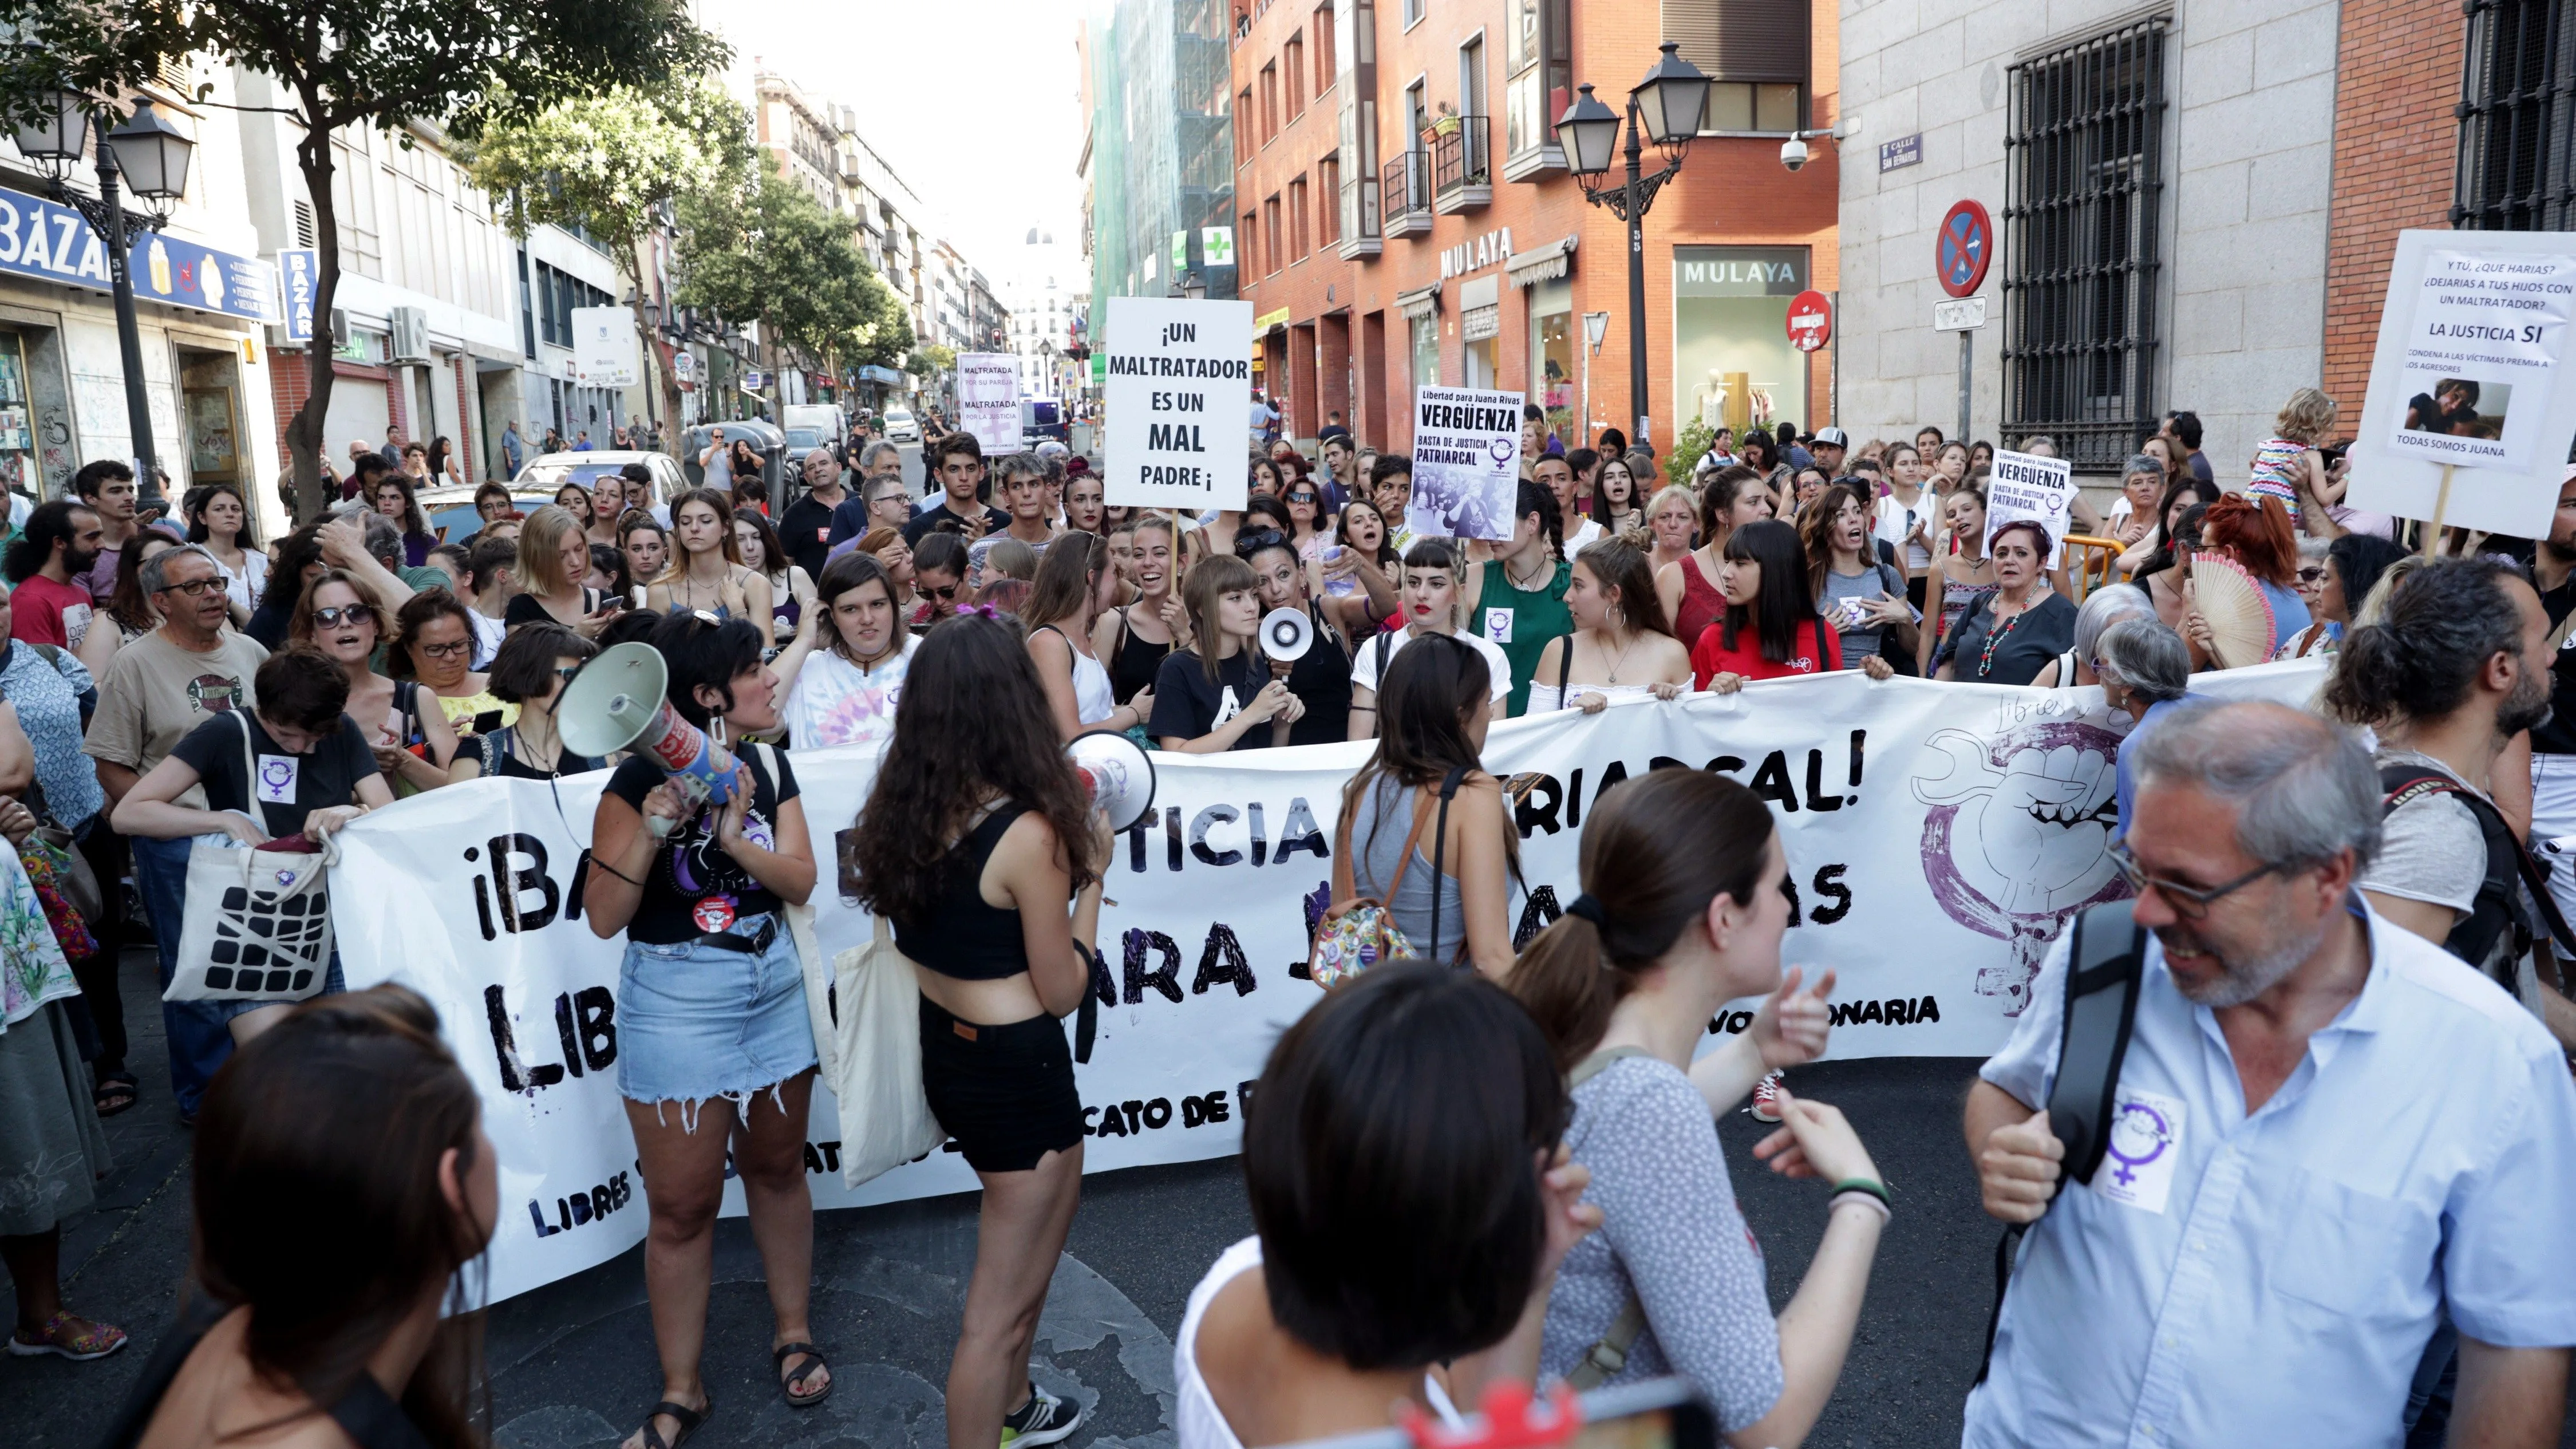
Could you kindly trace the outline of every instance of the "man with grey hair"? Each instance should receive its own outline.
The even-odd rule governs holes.
[[[2564,1228],[2576,1192],[2576,1089],[2555,1041],[2493,985],[2439,948],[2371,913],[2354,888],[2380,843],[2380,794],[2370,760],[2350,733],[2318,717],[2269,703],[2186,705],[2140,742],[2136,815],[2114,853],[2135,889],[2141,972],[2102,1162],[2087,1183],[2059,1185],[2065,1150],[2046,1111],[2058,1066],[2071,952],[2061,937],[2006,1048],[1985,1064],[1965,1106],[1965,1130],[1989,1213],[2031,1227],[1999,1313],[1987,1377],[1967,1399],[1964,1445],[2398,1444],[2410,1380],[2439,1321],[2458,1326],[2462,1366],[2452,1442],[2540,1447],[2557,1443],[2576,1319],[2576,1241]]]
[[[2115,756],[2115,797],[2118,819],[2111,836],[2118,840],[2135,807],[2135,778],[2132,761],[2148,731],[2186,698],[2190,673],[2188,647],[2177,632],[2148,610],[2143,616],[2125,616],[2102,631],[2094,645],[2094,669],[2110,708],[2128,713],[2133,721]]]
[[[849,498],[842,482],[843,467],[832,448],[825,446],[812,449],[801,462],[805,492],[781,514],[777,527],[782,545],[794,565],[805,570],[808,579],[819,579],[827,555],[835,510]]]
[[[860,477],[854,488],[855,496],[847,498],[833,509],[828,545],[836,546],[847,539],[864,535],[873,524],[864,500],[882,480],[891,479],[901,484],[902,462],[899,445],[879,437],[860,449],[858,467]]]
[[[92,757],[112,808],[192,730],[210,716],[254,707],[254,676],[269,652],[248,636],[227,629],[228,604],[221,567],[204,545],[187,544],[148,558],[138,569],[138,583],[164,619],[159,628],[121,647],[98,682],[98,701],[82,751]],[[185,924],[182,905],[192,841],[130,837],[137,882],[156,939],[163,987],[173,979]],[[183,1119],[192,1119],[210,1077],[231,1049],[225,1018],[200,1003],[163,1004],[174,1091]],[[203,789],[193,787],[174,803],[204,809]]]

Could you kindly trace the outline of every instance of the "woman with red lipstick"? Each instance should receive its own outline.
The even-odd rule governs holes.
[[[357,725],[398,796],[445,786],[458,739],[435,695],[413,680],[399,681],[375,672],[370,661],[388,632],[382,615],[345,572],[332,568],[309,585],[290,628],[290,642],[314,646],[340,666],[350,679],[345,711]]]
[[[1353,669],[1350,739],[1370,739],[1378,737],[1378,692],[1389,662],[1409,641],[1429,635],[1455,637],[1485,656],[1490,694],[1498,705],[1510,696],[1512,680],[1510,663],[1499,647],[1473,633],[1460,633],[1458,625],[1464,612],[1460,589],[1461,561],[1450,539],[1418,539],[1405,554],[1400,599],[1404,628],[1371,639],[1358,650]]]

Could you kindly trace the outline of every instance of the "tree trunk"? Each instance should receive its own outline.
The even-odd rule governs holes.
[[[307,396],[287,428],[294,480],[294,515],[303,521],[317,518],[337,498],[328,498],[321,466],[325,420],[335,376],[330,320],[340,273],[336,216],[332,184],[334,168],[328,131],[308,127],[296,150],[315,221],[316,283],[314,302],[314,335],[306,348]],[[305,113],[310,117],[317,109],[308,102]]]
[[[630,284],[630,307],[639,337],[640,349],[647,374],[646,387],[658,391],[662,400],[667,448],[676,459],[686,452],[681,433],[680,396],[675,375],[659,356],[659,336],[645,315],[646,284],[643,273],[640,238],[620,249],[621,269]]]

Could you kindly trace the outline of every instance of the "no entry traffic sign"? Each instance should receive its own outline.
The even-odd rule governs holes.
[[[1975,200],[1963,199],[1950,208],[1943,218],[1936,237],[1936,275],[1945,292],[1952,297],[1966,297],[1976,292],[1985,278],[1994,248],[1993,224],[1985,208]]]
[[[1823,347],[1831,338],[1832,320],[1830,303],[1822,292],[1811,289],[1797,294],[1789,305],[1786,321],[1787,337],[1798,350],[1811,353]]]

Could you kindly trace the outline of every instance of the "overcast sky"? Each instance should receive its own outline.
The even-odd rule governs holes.
[[[727,0],[701,7],[701,19],[724,33],[746,68],[755,56],[816,95],[855,107],[862,136],[935,211],[935,225],[998,286],[1010,269],[1030,225],[1048,226],[1073,255],[1079,256],[1080,186],[1073,172],[1083,133],[1074,42],[1081,6],[1064,0],[862,0],[820,5],[806,0]]]

